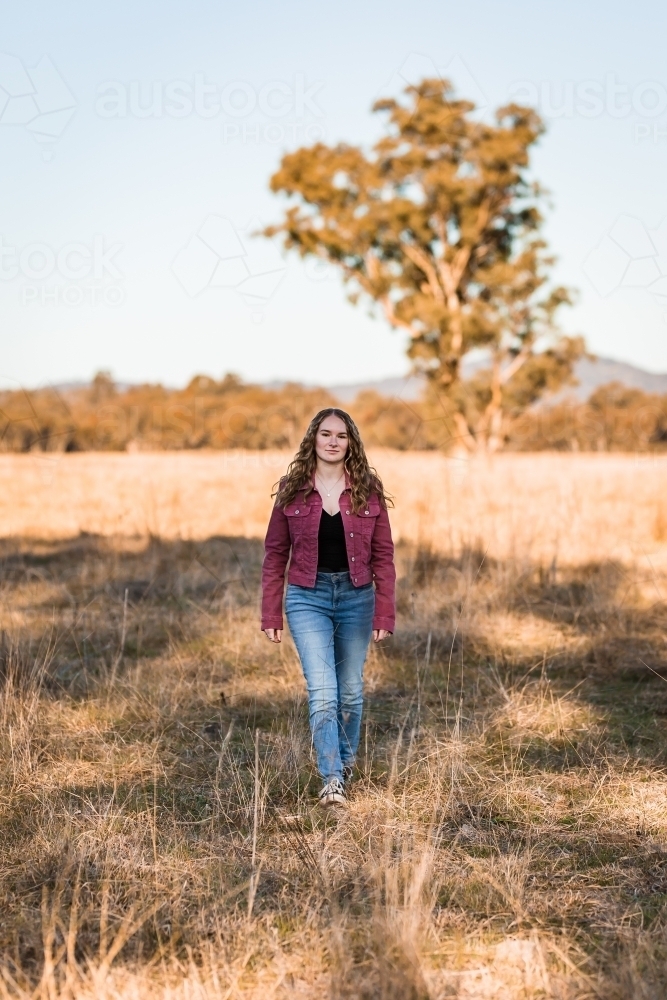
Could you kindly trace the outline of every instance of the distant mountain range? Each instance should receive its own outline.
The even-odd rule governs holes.
[[[576,385],[567,387],[549,399],[552,403],[566,398],[584,402],[599,386],[612,382],[618,382],[628,387],[640,389],[648,393],[667,395],[667,374],[652,373],[627,363],[599,357],[594,360],[583,358],[575,366]],[[409,375],[357,382],[335,384],[325,386],[342,404],[350,403],[361,391],[373,391],[384,396],[395,397],[410,403],[419,399],[425,384],[425,377],[417,375]],[[80,380],[51,386],[57,390],[63,392],[84,388],[87,383]],[[470,360],[464,365],[463,376],[468,378],[485,363],[478,360]],[[281,380],[274,380],[263,384],[263,388],[279,390],[288,383]],[[116,383],[118,391],[124,392],[131,388],[131,382]],[[316,388],[317,383],[310,383],[305,387]]]
[[[640,389],[648,393],[667,395],[667,374],[652,373],[624,362],[599,357],[594,360],[583,358],[575,365],[575,375],[578,384],[564,388],[550,401],[571,398],[584,402],[598,387],[611,382],[618,382],[628,387]],[[360,391],[371,390],[383,395],[398,397],[407,402],[418,400],[425,383],[423,376],[412,376],[388,378],[379,380],[326,386],[330,392],[343,403],[350,403]],[[481,364],[469,365],[469,370],[463,374],[470,376]]]
[[[667,373],[652,373],[624,362],[599,357],[593,361],[585,358],[576,363],[575,372],[579,384],[561,391],[564,395],[584,401],[600,386],[612,382],[618,382],[630,388],[636,388],[648,393],[663,395],[667,393]]]

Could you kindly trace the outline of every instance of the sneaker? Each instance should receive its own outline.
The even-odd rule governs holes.
[[[354,774],[354,765],[343,765],[343,781],[346,786],[352,781]]]
[[[325,783],[318,797],[318,804],[323,807],[328,807],[334,805],[339,805],[346,806],[347,800],[343,784],[339,778],[334,777]]]

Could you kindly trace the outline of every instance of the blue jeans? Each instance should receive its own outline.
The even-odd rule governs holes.
[[[285,605],[287,621],[300,658],[308,690],[310,725],[320,773],[325,782],[334,777],[342,778],[343,768],[354,764],[359,741],[363,700],[363,668],[371,636],[376,594],[372,583],[356,589],[350,582],[349,573],[318,573],[314,589],[288,584]]]

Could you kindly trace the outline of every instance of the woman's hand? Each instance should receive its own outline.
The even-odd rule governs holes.
[[[392,633],[387,630],[383,629],[374,629],[373,632],[373,641],[378,642],[383,640]]]
[[[269,628],[264,630],[266,635],[269,640],[275,643],[280,643],[282,639],[282,630]],[[373,639],[375,643],[383,640],[392,633],[387,630],[383,629],[373,630]]]

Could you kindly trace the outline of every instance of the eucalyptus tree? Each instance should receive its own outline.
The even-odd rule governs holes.
[[[405,100],[380,99],[372,109],[387,117],[387,130],[369,151],[343,143],[332,146],[320,143],[286,154],[271,181],[272,190],[290,197],[282,221],[264,230],[267,236],[281,235],[287,248],[325,260],[340,270],[352,301],[368,298],[391,325],[409,334],[408,352],[417,370],[424,371],[445,415],[451,418],[457,436],[469,450],[498,448],[502,440],[504,418],[523,410],[545,393],[572,379],[572,366],[583,350],[583,340],[564,336],[555,325],[555,313],[571,297],[567,289],[550,285],[549,274],[554,262],[541,235],[543,190],[529,177],[530,153],[544,128],[535,110],[512,104],[497,110],[493,123],[476,119],[472,102],[456,98],[450,82],[431,78],[405,90]],[[464,359],[473,351],[483,362],[473,377],[464,379]]]

